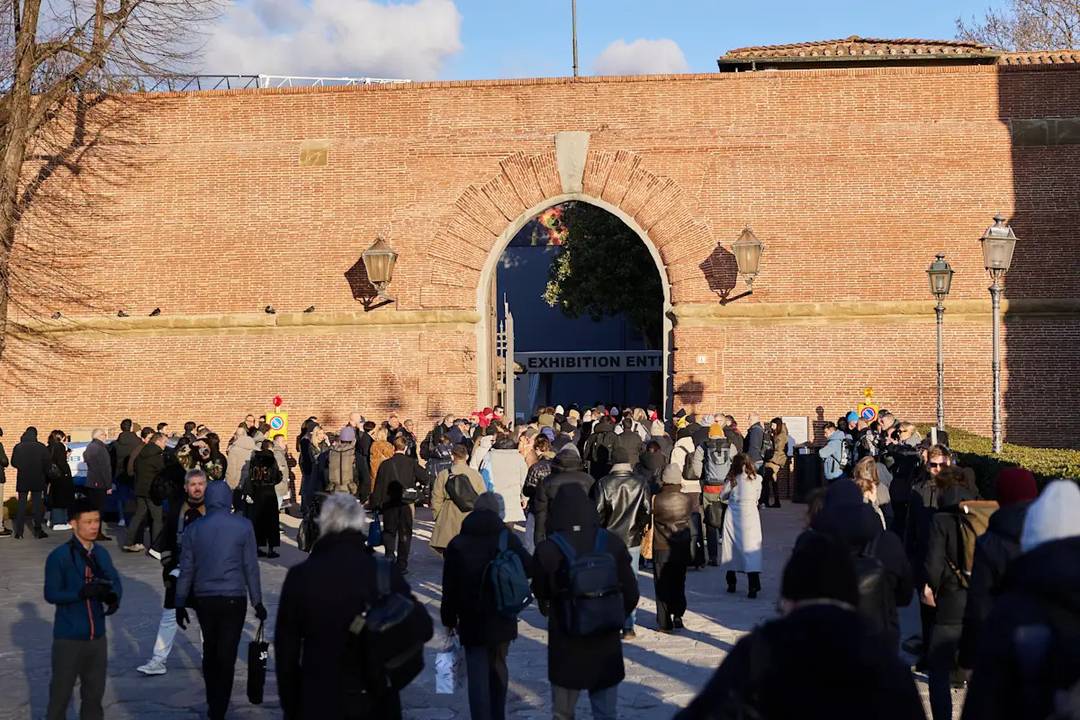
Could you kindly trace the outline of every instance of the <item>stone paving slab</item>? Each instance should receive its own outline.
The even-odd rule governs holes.
[[[740,594],[726,594],[722,572],[716,568],[688,572],[686,630],[676,635],[657,634],[652,578],[646,573],[640,577],[642,598],[638,613],[638,639],[624,645],[627,678],[619,687],[619,717],[627,720],[669,718],[692,698],[737,640],[759,623],[775,616],[780,573],[802,524],[804,507],[787,505],[784,509],[763,511],[764,556],[763,591],[756,601],[745,597],[745,579],[740,577]],[[206,708],[200,669],[197,622],[179,634],[165,676],[143,677],[134,669],[149,658],[161,612],[162,587],[159,563],[146,556],[121,553],[116,542],[106,543],[124,583],[124,601],[119,612],[108,620],[109,656],[106,717],[112,720],[149,717],[171,720],[204,718]],[[46,554],[70,535],[61,531],[44,540],[0,540],[0,704],[0,720],[43,718],[47,701],[53,609],[43,600],[43,568]],[[508,716],[516,720],[550,717],[545,620],[533,605],[521,615],[519,639],[511,646]],[[451,697],[434,693],[434,655],[445,640],[440,630],[428,646],[426,671],[402,694],[406,717],[421,720],[453,720],[470,717],[463,691]],[[429,510],[419,511],[408,580],[437,619],[442,559],[426,547],[432,525]],[[246,699],[246,646],[257,626],[250,612],[238,662],[230,717],[242,720],[281,717],[271,655],[264,705],[252,707]],[[291,529],[278,560],[261,560],[265,603],[273,619],[286,569],[307,556],[296,549]],[[904,637],[918,627],[917,609],[904,614]],[[587,700],[582,699],[578,715],[588,717]],[[108,534],[122,537],[122,530],[113,529]],[[919,687],[925,697],[925,681]]]

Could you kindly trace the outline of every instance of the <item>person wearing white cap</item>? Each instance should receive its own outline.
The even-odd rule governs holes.
[[[981,633],[978,653],[962,716],[963,720],[993,720],[1011,718],[1076,717],[1080,697],[1080,570],[1080,488],[1074,480],[1054,480],[1028,509],[1020,539],[1021,553],[1008,568],[1001,592]]]

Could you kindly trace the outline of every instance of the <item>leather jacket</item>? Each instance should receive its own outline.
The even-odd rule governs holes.
[[[650,502],[647,478],[634,473],[631,467],[627,464],[623,466],[618,466],[598,481],[593,488],[593,494],[600,520],[600,525],[622,539],[628,548],[639,547],[644,533],[650,521]]]

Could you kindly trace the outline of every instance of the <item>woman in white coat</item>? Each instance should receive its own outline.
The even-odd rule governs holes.
[[[760,574],[762,567],[762,534],[758,505],[762,490],[762,482],[755,470],[753,461],[744,453],[740,453],[733,459],[726,486],[721,498],[728,506],[724,519],[721,564],[726,571],[727,592],[736,593],[736,572],[747,573],[749,580],[749,598],[755,598],[760,590]]]

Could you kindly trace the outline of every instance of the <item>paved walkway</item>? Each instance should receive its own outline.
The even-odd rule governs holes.
[[[804,507],[787,505],[784,509],[763,511],[765,552],[762,595],[749,601],[741,584],[738,596],[724,593],[723,575],[716,567],[688,573],[686,630],[674,636],[656,633],[652,578],[642,575],[638,639],[625,645],[626,679],[618,690],[620,719],[669,718],[693,696],[737,640],[757,624],[775,615],[780,572],[802,523]],[[159,618],[162,591],[159,564],[146,556],[120,553],[115,543],[106,544],[124,580],[124,601],[118,614],[109,619],[109,669],[106,716],[112,720],[153,717],[157,720],[205,718],[206,707],[200,670],[197,623],[180,633],[165,676],[144,677],[134,670],[149,657]],[[70,535],[63,531],[43,540],[0,540],[0,710],[0,719],[44,718],[50,669],[52,610],[42,598],[44,556]],[[509,657],[511,681],[508,716],[517,719],[550,717],[545,620],[533,606],[521,616],[519,639],[512,645]],[[434,693],[434,655],[443,640],[440,631],[429,645],[426,671],[402,694],[406,717],[421,720],[469,718],[464,693],[446,697]],[[419,511],[409,581],[437,619],[442,560],[426,547],[432,523],[428,510]],[[239,719],[280,717],[271,656],[265,703],[254,707],[246,700],[246,644],[255,629],[251,613],[241,648],[230,716]],[[281,559],[262,562],[262,582],[271,619],[275,616],[279,590],[288,567],[307,557],[292,544],[283,547]],[[918,614],[905,615],[906,637]],[[579,716],[589,717],[584,699],[579,707]]]

